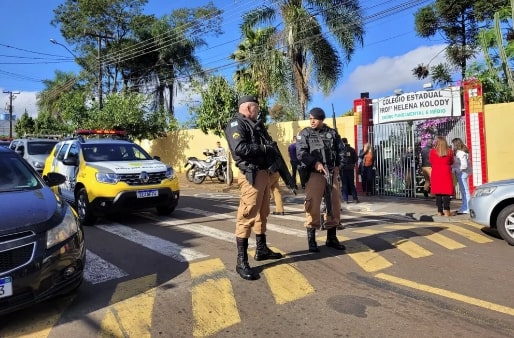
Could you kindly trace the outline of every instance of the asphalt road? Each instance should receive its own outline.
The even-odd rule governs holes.
[[[324,246],[325,232],[319,232],[318,240],[321,252],[317,254],[308,253],[302,204],[286,203],[286,216],[270,216],[267,235],[270,246],[286,255],[282,260],[257,262],[250,258],[250,263],[260,274],[260,280],[244,281],[235,272],[236,253],[234,236],[235,212],[238,202],[237,191],[217,192],[198,185],[183,189],[179,207],[171,217],[159,217],[154,210],[100,220],[96,226],[86,228],[87,262],[86,280],[77,293],[37,305],[0,319],[0,337],[185,337],[202,336],[225,337],[451,337],[512,337],[514,333],[514,290],[509,286],[514,274],[511,258],[514,249],[501,240],[485,233],[472,222],[461,220],[448,223],[420,222],[404,216],[384,213],[351,212],[343,215],[344,229],[337,233],[348,249],[343,253]]]

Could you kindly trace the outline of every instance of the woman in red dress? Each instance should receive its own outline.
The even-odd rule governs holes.
[[[435,141],[434,147],[430,150],[429,157],[432,166],[431,179],[430,177],[431,187],[431,193],[435,196],[438,215],[451,216],[450,205],[450,200],[454,193],[453,177],[451,168],[454,161],[454,155],[448,144],[447,140],[442,136],[438,136]]]

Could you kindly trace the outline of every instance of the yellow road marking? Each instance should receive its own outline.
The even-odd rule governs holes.
[[[378,273],[375,277],[400,285],[408,287],[414,289],[438,295],[444,297],[480,307],[509,315],[514,317],[514,308],[504,306],[472,297],[431,286],[411,281],[393,276],[382,273]]]
[[[0,337],[7,338],[15,337],[20,338],[45,338],[49,336],[53,327],[61,317],[61,313],[73,302],[75,296],[68,298],[62,305],[57,308],[50,308],[48,307],[43,311],[33,315],[29,318],[24,318],[18,322],[13,326],[9,325],[8,329],[4,331],[5,330],[0,329]],[[2,323],[1,327],[6,323]]]
[[[273,266],[264,268],[263,273],[266,279],[276,303],[279,304],[283,304],[303,298],[315,292],[314,288],[300,272],[293,266],[289,264],[278,264]],[[284,255],[285,254],[276,248],[272,248],[273,251],[280,252]],[[251,253],[252,256],[255,253]]]
[[[446,229],[452,232],[460,235],[474,242],[479,243],[488,243],[493,242],[493,240],[485,236],[460,226],[454,224],[450,224],[446,226]]]
[[[151,332],[153,308],[156,291],[156,274],[124,282],[118,285],[111,299],[106,315],[101,324],[101,337],[151,337]]]
[[[339,240],[344,241],[344,245],[346,246],[346,251],[349,256],[363,269],[368,272],[373,272],[387,268],[393,265],[389,261],[378,254],[373,250],[367,246],[361,243],[356,240],[352,240],[346,237],[338,236]]]
[[[466,246],[448,237],[434,231],[430,229],[425,228],[421,228],[417,226],[405,225],[390,225],[385,227],[391,229],[403,230],[407,230],[415,233],[437,244],[450,250],[460,249],[466,247]],[[426,226],[426,222],[422,225]]]
[[[470,220],[459,220],[456,222],[460,223],[465,224],[480,230],[487,227],[484,226],[480,224],[474,222]]]
[[[381,238],[397,248],[399,250],[403,252],[411,257],[416,258],[427,257],[433,254],[419,245],[413,242],[408,239],[397,236],[384,231],[377,230],[371,229],[359,229],[352,232],[373,235],[377,235]]]
[[[232,325],[239,323],[241,319],[239,315],[235,298],[231,284],[228,278],[224,277],[212,276],[212,274],[226,270],[221,260],[217,258],[199,262],[191,263],[189,268],[192,278],[199,281],[192,289],[192,301],[194,322],[193,333],[194,337],[202,337],[212,335]]]

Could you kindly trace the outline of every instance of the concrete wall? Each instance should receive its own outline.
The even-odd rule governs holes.
[[[486,147],[486,157],[487,181],[494,181],[504,179],[514,178],[514,142],[510,138],[514,133],[514,103],[488,105],[484,106],[484,123],[485,127],[484,136]],[[172,165],[179,174],[185,172],[184,166],[189,156],[195,156],[204,159],[203,150],[207,148],[215,148],[216,142],[220,141],[223,147],[228,150],[227,142],[224,137],[218,137],[212,134],[206,135],[198,129],[193,129],[170,133],[167,137],[151,141],[144,141],[140,144],[153,155],[159,155],[164,162]],[[287,149],[293,138],[300,130],[309,125],[308,119],[300,121],[285,122],[268,125],[268,130],[273,139],[277,142],[285,161],[289,164]],[[341,136],[346,137],[351,145],[355,147],[355,121],[353,116],[336,117],[336,125]],[[333,123],[332,118],[326,118],[325,123],[332,127]],[[232,166],[234,174],[237,175],[236,167]]]
[[[486,154],[487,177],[489,182],[498,180],[514,178],[514,103],[504,103],[502,104],[494,104],[486,105],[484,109],[484,118]]]

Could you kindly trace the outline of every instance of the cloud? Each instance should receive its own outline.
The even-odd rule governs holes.
[[[400,88],[405,90],[421,90],[423,83],[429,82],[429,79],[417,80],[412,74],[412,69],[419,64],[426,64],[435,65],[444,61],[444,50],[447,45],[441,44],[430,46],[422,46],[402,55],[391,57],[381,57],[371,64],[359,66],[349,75],[348,80],[341,85],[335,92],[338,93],[345,93],[352,89],[359,89],[359,92],[368,92],[372,94],[392,93],[394,89]]]
[[[19,93],[13,93],[13,98],[12,102],[13,110],[13,114],[18,119],[27,111],[30,116],[34,118],[37,117],[38,109],[36,103],[36,98],[37,92],[21,92]],[[10,97],[9,93],[4,93],[4,90],[2,90],[2,95],[0,99],[1,107],[5,112],[9,112]]]

